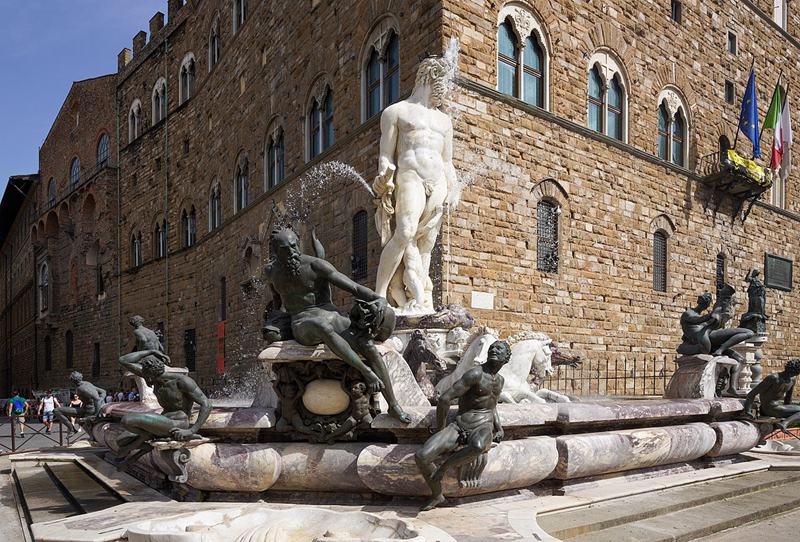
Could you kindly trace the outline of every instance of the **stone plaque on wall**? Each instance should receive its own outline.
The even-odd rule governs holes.
[[[791,291],[792,287],[792,260],[767,253],[765,253],[765,286],[786,291]]]

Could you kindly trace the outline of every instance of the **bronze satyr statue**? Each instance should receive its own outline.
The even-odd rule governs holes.
[[[98,415],[106,397],[106,391],[98,387],[87,381],[83,381],[83,376],[80,372],[75,371],[70,374],[70,382],[76,389],[76,393],[83,404],[77,408],[67,406],[59,407],[54,410],[54,416],[59,422],[67,427],[70,434],[77,432],[76,428],[69,418],[76,418],[79,424],[89,424],[93,423]]]
[[[765,323],[768,318],[765,311],[766,299],[766,289],[763,283],[759,278],[760,272],[759,268],[753,268],[744,280],[749,283],[747,290],[748,296],[748,305],[747,312],[740,318],[740,327],[752,330],[755,333],[762,334],[766,332],[766,327]]]
[[[697,306],[686,309],[681,316],[680,321],[683,332],[682,344],[677,348],[677,352],[683,355],[709,354],[715,356],[725,355],[739,362],[743,361],[740,355],[730,348],[749,339],[754,335],[752,330],[741,328],[724,328],[725,323],[730,319],[733,310],[735,290],[729,285],[725,284],[720,288],[717,301],[710,313],[702,314],[710,306],[712,299],[711,293],[706,292],[698,297]]]
[[[767,416],[782,419],[776,425],[785,432],[788,427],[800,424],[800,405],[792,404],[792,396],[797,377],[800,373],[800,359],[792,359],[787,362],[783,371],[771,374],[765,378],[747,394],[743,409],[745,414],[752,416],[752,408],[756,397],[760,397],[760,415]]]
[[[369,395],[382,391],[389,406],[389,414],[407,424],[411,420],[397,402],[385,363],[375,345],[374,340],[387,340],[394,328],[395,314],[385,299],[339,272],[329,263],[321,258],[302,253],[297,235],[290,227],[277,227],[272,231],[270,243],[272,258],[265,271],[274,293],[274,309],[285,308],[291,319],[291,332],[294,339],[305,347],[324,344],[340,359],[363,375]],[[355,296],[355,303],[349,317],[340,314],[331,301],[331,284]]]
[[[120,421],[127,433],[120,436],[117,442],[119,446],[118,456],[126,458],[123,463],[129,463],[153,449],[146,442],[156,439],[169,439],[179,441],[203,438],[197,433],[211,412],[211,403],[193,379],[182,373],[165,372],[165,365],[169,364],[169,356],[158,350],[145,350],[124,355],[119,358],[119,364],[135,375],[143,378],[153,389],[159,404],[163,410],[161,414],[151,413],[131,413],[124,416]],[[188,423],[194,403],[199,404],[200,410],[194,424]]]
[[[485,468],[485,454],[494,442],[500,442],[504,435],[496,408],[504,383],[503,377],[498,373],[511,357],[510,346],[504,341],[496,341],[489,348],[487,362],[468,371],[440,396],[437,406],[437,417],[436,426],[440,429],[425,442],[415,455],[416,462],[432,493],[432,498],[421,510],[429,510],[445,502],[442,485],[443,477],[450,468],[463,467],[467,469],[466,477],[474,482],[481,475],[470,465],[477,462]],[[450,404],[458,398],[458,415],[452,423],[446,425]],[[437,468],[434,462],[443,455],[455,451]]]

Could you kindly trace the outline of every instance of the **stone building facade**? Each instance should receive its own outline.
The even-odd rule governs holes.
[[[455,165],[464,186],[461,203],[449,212],[441,234],[440,302],[465,304],[479,321],[509,334],[528,329],[541,330],[584,356],[584,367],[559,385],[564,392],[610,394],[659,394],[673,367],[680,312],[703,290],[712,290],[719,275],[743,292],[748,269],[764,265],[766,253],[795,261],[800,211],[795,175],[756,204],[744,222],[734,200],[714,195],[704,181],[704,167],[717,156],[721,136],[734,142],[739,104],[754,58],[762,120],[782,66],[784,87],[793,88],[800,45],[800,14],[792,10],[775,13],[772,1],[586,2],[416,0],[310,1],[206,0],[168,3],[167,17],[158,12],[119,57],[112,105],[120,136],[111,203],[118,197],[118,244],[104,245],[114,261],[113,291],[87,313],[114,345],[102,346],[101,377],[115,378],[113,357],[132,346],[126,317],[141,313],[150,327],[162,329],[169,354],[177,365],[187,365],[204,386],[220,384],[223,372],[260,349],[260,316],[269,297],[261,281],[273,208],[305,211],[335,265],[372,287],[380,251],[370,194],[340,167],[326,169],[325,162],[340,161],[370,181],[377,169],[380,107],[411,92],[418,58],[459,40],[458,75],[454,87]],[[768,289],[769,339],[764,365],[774,369],[797,351],[795,290]],[[57,333],[77,328],[78,309],[61,319]],[[40,383],[57,384],[66,368],[39,373]],[[75,252],[61,247],[58,265],[69,270]],[[71,292],[69,279],[61,276],[55,290]],[[748,142],[739,135],[736,149],[746,155]],[[31,236],[39,243],[47,218]],[[771,132],[766,130],[762,147],[768,155]],[[320,184],[320,171],[337,173]],[[40,187],[50,177],[40,166]]]

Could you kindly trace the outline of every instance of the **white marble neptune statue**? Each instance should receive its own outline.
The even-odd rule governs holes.
[[[440,229],[446,205],[454,205],[458,197],[455,169],[452,162],[453,146],[453,128],[450,116],[441,110],[447,98],[448,74],[453,73],[449,61],[443,58],[430,57],[421,61],[411,96],[386,108],[380,118],[381,132],[379,170],[373,184],[377,204],[376,221],[383,248],[379,262],[375,292],[387,298],[400,314],[421,314],[434,312],[432,292],[433,286],[430,276],[431,254]]]

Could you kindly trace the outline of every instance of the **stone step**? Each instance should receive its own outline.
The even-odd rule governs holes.
[[[791,533],[795,533],[800,522],[800,510],[795,510],[767,518],[745,525],[740,525],[728,530],[697,539],[693,542],[751,542],[759,540],[764,542],[790,540],[796,536]]]
[[[800,472],[763,471],[705,482],[675,487],[648,494],[622,498],[599,503],[585,508],[562,511],[537,517],[537,522],[542,528],[553,536],[565,540],[610,528],[690,508],[795,482],[800,481]]]
[[[29,465],[15,465],[13,472],[15,482],[18,488],[18,493],[23,501],[23,506],[26,511],[29,523],[36,523],[56,520],[79,514],[80,512],[67,498],[61,491],[49,473],[43,468],[34,464]]]
[[[735,496],[726,498],[716,498],[701,505],[689,505],[685,503],[681,509],[563,539],[572,542],[619,542],[647,540],[649,542],[686,542],[754,521],[762,521],[767,518],[800,507],[800,486],[795,479],[791,482],[768,486],[756,491],[744,491]],[[647,505],[649,498],[641,497],[641,503]],[[627,503],[629,509],[635,505]]]
[[[109,491],[75,462],[46,462],[45,469],[62,485],[61,489],[69,494],[73,503],[77,505],[82,513],[90,513],[121,504],[126,501]]]

